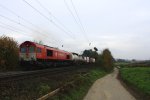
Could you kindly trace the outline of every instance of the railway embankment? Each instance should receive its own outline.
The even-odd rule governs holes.
[[[83,77],[84,75],[91,72],[92,71],[96,70],[94,66],[90,65],[91,66],[80,66],[73,68],[68,68],[70,70],[67,70],[67,68],[57,71],[51,72],[48,73],[48,71],[44,72],[43,70],[43,74],[41,71],[38,75],[37,72],[33,72],[37,74],[34,74],[28,73],[30,75],[22,75],[21,77],[17,76],[13,76],[11,79],[11,76],[6,76],[10,78],[8,79],[6,79],[1,77],[2,80],[0,84],[0,100],[32,100],[37,99],[50,92],[66,84],[68,84],[68,82],[76,81],[75,84],[71,84],[64,86],[66,87],[62,89],[60,93],[54,97],[53,98],[53,99],[61,97],[63,97],[71,93],[72,90],[78,88],[76,87],[81,85],[79,84],[87,83],[91,80],[88,81],[86,82],[84,78]],[[92,76],[93,77],[97,77],[97,73],[94,74],[94,76]],[[88,77],[91,77],[88,74],[87,81],[88,79]],[[103,75],[102,72],[101,74]],[[84,80],[81,79],[83,78]],[[77,81],[74,80],[79,80]],[[21,71],[20,73],[22,73]],[[100,75],[99,73],[98,75]]]
[[[61,92],[60,90],[60,93],[55,96],[54,96],[51,98],[47,100],[83,100],[84,97],[87,93],[92,84],[98,79],[106,75],[108,73],[99,67],[95,67],[94,69],[90,70],[87,74],[83,75],[77,75],[74,79],[76,80],[71,84],[67,85]]]

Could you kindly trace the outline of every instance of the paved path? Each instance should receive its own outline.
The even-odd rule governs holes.
[[[96,81],[88,92],[84,99],[85,100],[136,100],[121,84],[117,78],[116,78],[118,74],[118,70],[119,69],[115,68],[113,73],[110,74],[100,79],[99,79]]]

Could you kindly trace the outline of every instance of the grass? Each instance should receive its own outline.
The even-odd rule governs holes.
[[[44,77],[29,78],[24,80],[18,81],[14,81],[6,84],[4,83],[0,83],[0,100],[35,100],[40,97],[55,89],[60,86],[60,85],[65,83],[67,81],[72,79],[72,76],[66,75],[60,75],[52,77],[48,75],[44,76],[46,77],[42,76]],[[75,74],[74,72],[73,76]]]
[[[84,76],[80,75],[76,76],[76,82],[73,84],[69,86],[63,91],[58,95],[57,95],[50,99],[51,100],[51,99],[54,100],[83,100],[84,97],[87,93],[92,84],[98,79],[104,76],[105,74],[106,76],[106,72],[103,70],[99,68],[97,68],[92,70],[88,73],[88,74]]]
[[[126,62],[118,62],[114,64],[116,65],[115,66],[123,67],[127,67],[130,63]]]
[[[31,78],[30,77],[23,80],[21,80],[9,82],[7,84],[3,83],[0,82],[0,100],[35,100],[40,97],[50,92],[63,85],[67,83],[75,80],[75,84],[71,84],[64,89],[61,93],[53,98],[55,100],[80,100],[84,97],[88,90],[95,80],[101,77],[106,74],[106,72],[99,68],[97,68],[94,66],[89,66],[93,68],[87,68],[87,72],[90,72],[85,76],[83,76],[83,73],[79,73],[78,71],[80,70],[77,70],[62,74],[61,73],[56,76],[54,76],[48,75],[39,77]],[[81,69],[80,71],[82,72]],[[51,100],[51,98],[49,99]]]
[[[140,91],[138,92],[143,94],[141,95],[144,95],[146,97],[150,97],[150,66],[149,68],[147,67],[137,67],[135,68],[124,68],[120,69],[121,76],[124,81],[125,82],[129,85],[134,86],[132,87],[136,88],[137,91]]]

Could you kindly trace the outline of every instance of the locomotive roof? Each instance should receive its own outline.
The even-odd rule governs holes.
[[[72,52],[72,54],[76,55],[80,55],[79,54]]]
[[[27,43],[27,44],[30,43],[34,45],[39,45],[51,48],[59,50],[61,49],[58,48],[45,45],[34,42],[30,41],[26,41],[24,42],[20,45],[20,46]],[[68,51],[62,50],[60,51],[63,51],[69,53]]]
[[[20,46],[23,44],[30,43],[31,43],[35,45],[40,45],[52,48],[58,49],[58,48],[45,45],[34,42],[30,41],[27,41],[23,42]]]
[[[42,46],[44,46],[56,49],[60,49],[58,48],[45,45]],[[41,45],[41,44],[40,43],[40,45]]]

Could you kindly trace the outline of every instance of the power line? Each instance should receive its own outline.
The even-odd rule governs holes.
[[[21,30],[14,27],[7,25],[10,27],[12,28],[10,28],[0,25],[0,27],[5,29],[10,30],[14,32],[15,32],[19,33],[17,32],[21,33],[20,32],[25,35],[33,37],[32,36],[34,35],[27,34],[22,31]],[[55,44],[53,42],[50,43]],[[16,29],[11,29],[14,28]],[[6,25],[5,23],[4,25]],[[1,23],[1,22],[0,21],[0,23]]]
[[[19,32],[10,28],[8,28],[4,26],[0,25],[1,28],[4,28],[15,32]]]
[[[0,4],[0,7],[7,10],[8,11],[15,15],[19,18],[19,17],[16,13],[4,6]]]
[[[2,22],[0,22],[2,24],[6,26],[4,26],[0,25],[0,27],[10,30],[16,32],[20,32],[25,35],[32,36],[34,35],[27,34],[23,33],[25,32],[21,30],[12,26],[6,24]],[[7,26],[11,27],[12,28],[4,27]]]
[[[0,16],[12,22],[20,25],[26,28],[28,28],[28,27],[18,22],[7,17],[0,14]],[[31,29],[30,27],[29,29]]]
[[[13,31],[14,32],[18,32],[16,33],[20,32],[13,29],[0,25],[1,28],[7,29]],[[22,33],[22,34],[26,35],[28,34],[26,34]],[[27,35],[31,36],[33,35],[29,35],[30,34]]]
[[[25,0],[22,1],[24,2],[37,12],[46,19],[54,25],[61,30],[66,34],[69,36],[73,39],[75,38],[73,37],[66,31],[54,22],[51,20],[37,9],[34,7],[29,3]]]
[[[23,24],[11,19],[7,17],[0,14],[0,16],[14,23],[19,24],[19,25],[31,30],[33,29]],[[40,33],[37,31],[36,31],[36,32]]]
[[[26,22],[38,29],[40,28],[29,21],[20,16],[13,11],[6,7],[0,4],[0,7],[8,11],[16,16]],[[47,37],[49,35],[45,34],[44,34],[40,32],[41,33],[40,36],[42,34],[46,36]],[[56,39],[55,41],[57,41]],[[20,23],[20,22],[19,21],[19,23]],[[46,33],[47,33],[47,32],[46,31]],[[59,42],[60,42],[60,41],[59,40]]]
[[[9,18],[0,14],[0,16],[10,21],[19,25],[28,29],[32,30],[33,29],[23,24]],[[35,32],[39,33],[38,31]],[[45,38],[47,38],[46,36]],[[42,33],[40,33],[40,34],[41,34]]]
[[[67,0],[64,0],[64,2],[68,10],[74,19],[77,25],[79,25],[78,20],[77,22],[76,18],[73,13],[69,7],[69,6],[66,1]],[[79,28],[80,28],[80,27],[79,26]]]
[[[73,7],[78,19],[81,26],[84,32],[84,34],[88,41],[89,41],[86,35],[86,32],[84,28],[80,18],[75,6],[72,0],[71,1],[71,3]],[[91,44],[91,43],[90,42],[90,44]]]
[[[8,25],[0,21],[0,23],[6,26],[9,26],[10,28],[2,26],[0,26],[6,29],[13,30],[16,32],[20,32],[24,34],[25,35],[34,36],[33,35],[27,34],[24,33],[24,31],[14,27],[10,25]]]
[[[68,10],[72,16],[74,20],[78,26],[81,31],[81,32],[85,33],[85,30],[83,28],[78,21],[74,15],[74,14],[70,8],[67,2],[65,1],[67,0],[64,0],[64,2]],[[84,33],[85,40],[86,39],[88,43],[90,41],[88,39],[85,35]],[[75,7],[76,6],[72,7],[75,8]],[[77,12],[76,10],[75,12]],[[72,3],[73,3],[73,2],[72,1]]]
[[[0,21],[1,24],[8,26],[17,30],[22,32],[23,30],[18,29],[12,26],[6,24]]]
[[[39,29],[39,27],[27,20],[17,14],[13,11],[6,7],[0,4],[0,7],[8,11],[14,15],[21,19],[27,23],[33,26],[38,29]],[[41,36],[45,35],[47,37],[49,36],[46,34],[44,34],[40,32],[37,33],[40,33]],[[52,39],[56,42],[58,42],[56,41],[61,42],[55,39]],[[48,32],[43,31],[46,33]],[[19,22],[18,22],[19,24],[21,23]],[[30,30],[31,30],[31,29],[30,28]],[[41,35],[42,34],[44,35]]]
[[[35,0],[43,9],[47,11],[49,15],[51,15],[60,25],[70,33],[72,33],[60,20],[55,16],[51,13],[51,11],[46,8],[41,2],[38,1],[40,0]]]
[[[4,27],[3,28],[15,31],[15,32],[23,32],[23,30],[18,29],[12,26],[6,24],[2,22],[0,22],[2,24],[6,26],[9,26],[10,28],[2,26],[0,27]],[[27,34],[30,36],[33,36],[29,34]],[[25,35],[28,35],[26,34],[22,33]],[[18,31],[16,31],[16,30],[17,30]]]

